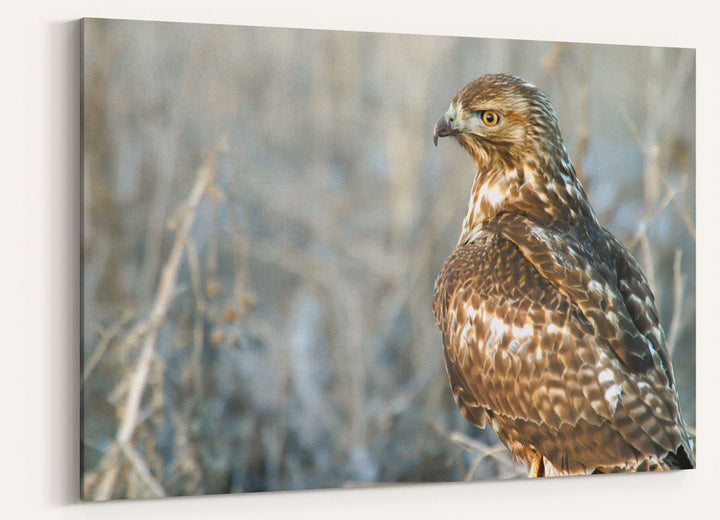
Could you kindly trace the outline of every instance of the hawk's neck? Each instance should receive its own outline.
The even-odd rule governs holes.
[[[479,167],[475,177],[467,210],[463,223],[459,244],[469,243],[482,232],[483,223],[496,218],[502,212],[519,213],[531,219],[544,227],[567,228],[585,227],[589,224],[600,226],[569,160],[565,158],[555,164],[550,165],[533,159],[516,166],[499,168]]]

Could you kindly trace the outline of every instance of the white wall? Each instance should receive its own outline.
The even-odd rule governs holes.
[[[720,55],[716,9],[706,0],[639,2],[608,0],[592,3],[554,1],[487,2],[458,0],[447,2],[372,0],[346,2],[254,0],[247,5],[231,0],[24,1],[6,2],[1,19],[0,144],[0,236],[5,244],[0,255],[0,332],[1,444],[0,517],[7,518],[296,518],[436,518],[465,513],[484,518],[498,515],[571,518],[580,515],[586,518],[709,517],[720,493],[720,451],[715,443],[720,437],[716,365],[720,365],[719,341],[715,338],[718,304],[712,292],[720,289],[717,203],[720,168],[718,154]],[[400,32],[694,47],[698,49],[698,326],[698,470],[682,473],[495,483],[386,487],[380,489],[245,495],[99,504],[78,503],[78,308],[78,185],[78,50],[77,19],[83,16]]]

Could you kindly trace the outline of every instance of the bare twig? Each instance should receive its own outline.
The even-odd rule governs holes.
[[[655,270],[653,259],[654,259],[649,239],[647,233],[643,233],[640,237],[640,245],[644,260],[644,267],[649,286],[655,288],[656,297],[659,290],[659,288],[656,283]]]
[[[169,257],[163,269],[148,321],[151,327],[145,338],[129,391],[125,416],[119,429],[117,438],[119,442],[129,442],[135,429],[142,393],[145,387],[151,361],[154,356],[155,341],[159,327],[166,316],[169,305],[172,300],[173,292],[183,252],[187,243],[190,229],[194,218],[197,207],[211,179],[215,169],[213,156],[202,165],[198,172],[195,184],[187,201]]]
[[[587,182],[585,175],[585,160],[589,146],[590,141],[591,93],[592,46],[585,45],[578,48],[579,54],[577,57],[578,68],[578,73],[573,79],[573,85],[577,92],[578,115],[575,130],[576,141],[574,156],[574,165],[578,176],[582,183]]]
[[[476,439],[470,437],[458,431],[447,432],[449,440],[463,449],[487,456],[491,456],[498,461],[510,467],[515,467],[508,450],[501,444],[493,446],[489,446]]]
[[[649,225],[662,214],[675,197],[677,193],[676,191],[668,191],[664,198],[655,210],[644,217],[639,221],[632,239],[627,244],[628,249],[634,249],[638,243],[647,233]]]
[[[656,142],[649,143],[647,138],[643,139],[638,128],[632,121],[627,112],[628,111],[622,110],[621,115],[635,142],[642,154],[646,165],[646,173],[650,172],[657,183],[662,185],[666,191],[667,195],[665,200],[660,206],[663,210],[667,203],[672,203],[677,214],[681,219],[693,240],[696,240],[696,232],[692,217],[687,209],[680,204],[675,195],[683,190],[686,186],[686,181],[683,180],[683,189],[673,189],[669,184],[663,172],[659,167],[658,162],[659,147]],[[650,182],[646,176],[645,183]],[[656,210],[655,215],[657,216],[660,212]],[[648,216],[646,219],[651,220]]]
[[[192,241],[188,240],[187,248],[186,252],[195,302],[196,311],[193,325],[192,342],[192,349],[186,372],[194,389],[196,394],[200,393],[202,388],[200,360],[203,344],[203,321],[205,316],[206,304],[202,287],[200,264],[196,247]]]
[[[117,321],[111,325],[109,329],[105,330],[92,355],[85,365],[83,372],[82,384],[84,384],[90,376],[92,372],[106,351],[108,346],[111,342],[120,332],[125,325],[134,318],[134,313],[130,311],[125,311]]]
[[[695,226],[693,222],[693,218],[689,211],[686,207],[682,206],[676,198],[672,198],[672,203],[678,216],[679,216],[693,240],[696,241],[696,233]],[[683,189],[685,189],[687,182],[687,178],[684,177],[682,181],[683,185]]]
[[[458,431],[447,431],[440,423],[432,422],[432,427],[439,433],[448,440],[462,449],[477,454],[481,456],[481,460],[489,456],[510,469],[513,476],[525,474],[521,466],[514,461],[512,456],[505,446],[500,443],[494,446],[490,446],[476,439],[470,437]],[[474,461],[472,469],[473,475],[480,461]]]
[[[476,439],[470,437],[457,431],[452,431],[447,434],[450,441],[462,448],[476,454],[476,458],[467,472],[466,471],[465,480],[471,479],[480,463],[484,458],[491,457],[505,466],[510,472],[510,476],[526,475],[521,465],[517,464],[505,446],[499,443],[493,446],[489,446]]]
[[[144,460],[133,446],[129,443],[118,441],[118,445],[130,462],[135,470],[137,474],[154,496],[159,497],[163,497],[167,495],[163,487],[152,474]]]
[[[688,81],[692,78],[695,62],[694,54],[682,54],[677,66],[672,67],[672,77],[661,82],[665,88],[658,106],[662,108],[658,114],[663,125],[665,125],[667,118],[672,117],[675,109],[685,92]]]
[[[498,444],[491,447],[489,446],[481,452],[477,452],[470,467],[468,469],[463,479],[465,481],[470,481],[473,479],[476,472],[482,461],[489,456],[494,456],[496,453],[507,452],[507,448],[503,444]],[[513,469],[518,471],[519,474],[523,473],[518,470],[513,465]]]
[[[120,468],[119,460],[120,456],[120,451],[117,443],[112,442],[110,445],[98,467],[96,474],[102,475],[102,479],[95,488],[93,499],[102,501],[110,499]],[[90,490],[85,489],[86,495]],[[86,482],[89,480],[86,476]]]
[[[179,221],[174,242],[167,260],[163,268],[149,316],[145,321],[135,326],[126,337],[125,344],[144,338],[141,351],[134,370],[130,378],[126,401],[122,407],[122,419],[116,435],[116,443],[131,463],[141,479],[156,496],[165,496],[165,492],[161,485],[153,476],[145,463],[132,445],[132,438],[138,423],[142,395],[147,384],[151,363],[155,355],[155,343],[159,329],[168,311],[169,306],[173,299],[173,293],[183,253],[187,244],[190,231],[198,205],[211,181],[215,170],[215,154],[212,154],[198,170],[195,183],[187,200]],[[103,483],[102,493],[107,496],[113,487],[117,472],[113,472]],[[108,458],[116,457],[115,450],[109,450],[101,462],[104,467]]]
[[[682,251],[678,248],[675,252],[673,264],[673,306],[672,317],[669,329],[668,338],[668,348],[671,355],[677,343],[682,315],[684,296],[684,277],[682,273]]]

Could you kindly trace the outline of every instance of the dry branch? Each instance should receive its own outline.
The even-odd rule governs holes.
[[[144,340],[140,356],[132,380],[128,395],[125,416],[118,432],[117,439],[120,444],[130,442],[137,423],[137,415],[140,408],[141,396],[146,384],[151,361],[154,356],[155,342],[159,328],[167,314],[168,308],[172,300],[175,284],[183,253],[187,243],[190,229],[199,203],[212,178],[215,169],[214,162],[214,155],[198,170],[195,184],[185,206],[171,251],[162,272],[148,321],[150,327]]]
[[[122,419],[116,435],[115,443],[126,456],[142,481],[155,496],[165,496],[166,493],[162,486],[153,476],[147,465],[133,445],[132,439],[138,423],[142,396],[147,384],[152,361],[155,357],[155,345],[158,332],[166,316],[172,300],[183,253],[187,245],[190,231],[198,205],[211,182],[215,171],[215,154],[212,153],[197,172],[195,183],[180,215],[174,242],[167,260],[162,270],[160,279],[148,318],[134,327],[126,337],[125,344],[131,344],[136,341],[143,340],[140,355],[130,378],[126,401],[120,408]],[[117,473],[113,472],[103,484],[100,498],[107,498],[113,487]],[[99,465],[104,468],[110,460],[117,458],[117,451],[111,447]]]
[[[197,250],[193,242],[189,239],[186,253],[195,303],[195,315],[192,334],[192,347],[191,356],[187,366],[185,374],[189,378],[189,382],[194,389],[195,393],[199,394],[202,388],[200,359],[203,345],[203,321],[205,317],[206,309],[207,305],[203,294],[200,266]]]
[[[513,466],[508,450],[501,444],[493,446],[489,446],[476,439],[470,437],[458,431],[447,432],[447,435],[450,441],[462,448],[485,456],[491,456],[502,463]],[[496,449],[500,447],[504,449]]]
[[[90,358],[84,365],[82,383],[84,386],[85,380],[86,382],[106,351],[108,346],[112,341],[122,330],[125,325],[134,318],[134,312],[126,311],[121,317],[106,330],[102,334],[101,338],[93,352]]]
[[[627,111],[622,111],[621,115],[642,155],[646,165],[645,169],[646,175],[645,184],[654,184],[657,190],[661,186],[666,190],[666,196],[653,212],[651,218],[647,199],[645,205],[646,215],[644,221],[651,221],[662,212],[668,204],[672,203],[673,207],[688,231],[693,240],[696,240],[696,232],[692,217],[687,209],[677,199],[676,195],[685,189],[687,183],[683,180],[683,188],[675,189],[671,187],[658,163],[659,147],[657,141],[649,141],[649,137],[643,138],[638,128],[631,119]]]
[[[432,426],[441,436],[446,438],[453,444],[464,450],[474,453],[480,460],[475,459],[469,469],[465,472],[465,476],[474,474],[481,461],[487,457],[491,457],[509,470],[511,477],[516,476],[525,476],[526,472],[522,465],[515,462],[511,454],[502,443],[490,446],[477,439],[468,436],[458,431],[449,431],[445,429],[443,425],[433,421]]]
[[[675,348],[680,331],[684,299],[684,290],[685,278],[682,273],[682,251],[677,249],[674,256],[673,265],[673,305],[672,318],[669,329],[668,336],[668,348],[671,355]]]

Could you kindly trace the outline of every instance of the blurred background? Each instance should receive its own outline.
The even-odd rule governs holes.
[[[452,399],[443,363],[441,338],[431,311],[433,280],[456,243],[475,171],[470,157],[449,139],[432,146],[432,127],[461,85],[487,71],[516,74],[544,89],[553,100],[570,154],[601,222],[624,242],[644,267],[655,293],[672,352],[683,413],[694,434],[695,413],[695,51],[659,48],[87,19],[83,24],[83,344],[82,469],[85,500],[358,486],[380,483],[452,481],[525,476],[490,429],[479,430],[461,418]]]

